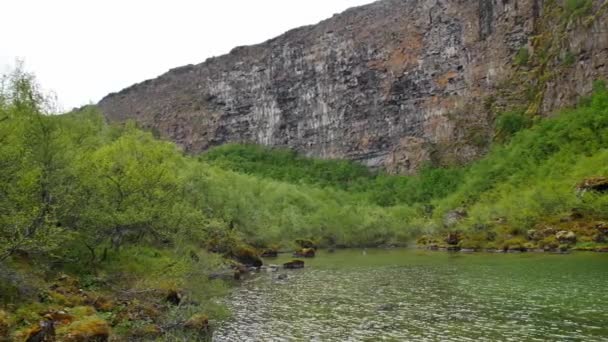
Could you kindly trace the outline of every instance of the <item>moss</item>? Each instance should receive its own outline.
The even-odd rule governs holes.
[[[0,310],[0,340],[3,340],[8,338],[10,330],[11,324],[10,319],[8,313],[2,310]]]
[[[543,239],[538,242],[539,247],[544,249],[547,250],[553,250],[559,248],[559,243],[557,239],[554,235],[552,235]]]
[[[101,341],[105,341],[109,338],[110,332],[110,326],[106,321],[96,316],[89,316],[65,326],[63,326],[57,329],[57,335],[60,340],[68,342]]]
[[[209,319],[207,315],[205,314],[196,314],[191,317],[184,323],[184,327],[188,329],[203,333],[207,333],[209,328]]]
[[[295,241],[298,246],[303,249],[307,248],[311,248],[315,249],[317,248],[317,244],[312,240],[308,239],[298,239]]]
[[[523,47],[521,48],[520,48],[515,56],[514,63],[519,66],[524,66],[528,65],[530,59],[530,55],[529,51],[527,47]]]
[[[243,245],[242,244],[233,248],[229,256],[230,257],[247,266],[259,267],[263,265],[263,263],[259,256],[258,252],[253,248],[249,246]]]
[[[521,250],[519,251],[526,249],[527,240],[522,237],[514,237],[503,242],[502,246],[500,247],[504,250]]]

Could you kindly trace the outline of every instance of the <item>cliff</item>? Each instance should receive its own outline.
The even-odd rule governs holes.
[[[573,104],[580,96],[590,93],[593,80],[608,77],[608,24],[605,1],[504,0],[383,0],[366,6],[353,8],[313,26],[302,27],[258,45],[236,48],[227,55],[209,59],[203,63],[176,68],[159,77],[108,95],[98,105],[110,121],[134,120],[183,146],[189,152],[194,153],[228,142],[246,142],[291,148],[310,156],[356,160],[371,167],[402,173],[412,172],[428,161],[438,164],[466,163],[484,153],[492,138],[493,119],[498,112],[506,110],[524,110],[530,115],[544,115],[561,106]]]

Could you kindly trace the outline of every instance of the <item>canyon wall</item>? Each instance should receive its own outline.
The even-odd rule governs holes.
[[[318,24],[295,29],[259,45],[236,48],[226,55],[209,59],[203,63],[176,68],[157,78],[137,84],[102,99],[98,105],[110,121],[133,120],[182,146],[192,154],[229,142],[251,143],[290,148],[310,156],[325,158],[344,158],[397,173],[412,173],[427,162],[443,165],[469,162],[486,151],[492,139],[494,115],[503,110],[520,109],[531,115],[546,115],[556,108],[575,103],[579,97],[591,91],[593,80],[608,77],[608,28],[605,1],[593,1],[591,9],[569,8],[560,1],[542,0],[383,0],[364,6],[350,9]]]

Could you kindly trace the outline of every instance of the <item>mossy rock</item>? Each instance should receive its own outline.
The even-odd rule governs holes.
[[[203,314],[195,314],[187,320],[184,324],[184,328],[201,333],[207,333],[209,330],[209,319],[207,315]]]
[[[551,235],[539,241],[538,244],[539,247],[545,250],[554,250],[558,248],[559,248],[559,242],[556,238],[555,236]]]
[[[577,239],[577,237],[575,233],[571,231],[559,231],[555,236],[558,241],[562,244],[572,244],[576,243]]]
[[[110,326],[106,321],[96,316],[89,316],[65,326],[63,326],[57,329],[57,336],[59,340],[69,342],[101,342],[108,341],[110,334]]]
[[[315,257],[316,254],[315,249],[311,248],[302,248],[304,249],[297,250],[293,255],[294,257],[307,258],[311,258]]]
[[[520,237],[514,237],[503,242],[502,246],[501,246],[503,250],[508,251],[506,250],[513,251],[523,251],[527,250],[526,246],[527,242],[524,238]]]
[[[309,239],[298,239],[295,241],[298,246],[303,249],[317,249],[317,247],[316,243]]]
[[[254,248],[247,246],[242,245],[234,248],[233,249],[230,256],[242,264],[251,267],[261,267],[263,264],[263,262]]]
[[[283,267],[286,269],[299,269],[304,268],[305,263],[301,260],[293,260],[289,262],[283,264]]]

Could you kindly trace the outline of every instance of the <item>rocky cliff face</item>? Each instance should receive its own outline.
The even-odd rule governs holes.
[[[132,119],[180,144],[189,152],[198,152],[228,142],[246,142],[291,148],[311,156],[327,158],[346,158],[395,172],[409,173],[429,161],[445,164],[467,162],[485,151],[491,139],[492,120],[497,111],[509,108],[524,108],[531,114],[547,113],[556,107],[573,103],[577,97],[590,91],[593,79],[608,76],[608,28],[604,1],[593,1],[593,8],[575,16],[558,0],[384,0],[365,6],[351,9],[313,26],[298,28],[259,45],[235,48],[230,54],[172,70],[161,76],[107,96],[98,105],[113,122]]]

